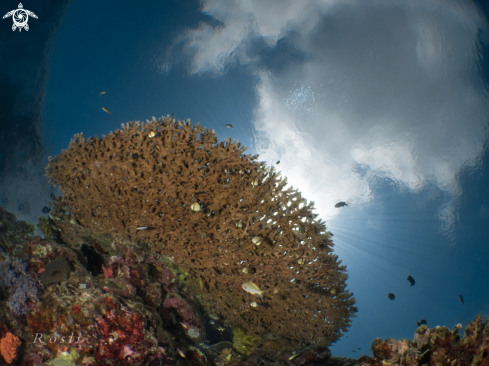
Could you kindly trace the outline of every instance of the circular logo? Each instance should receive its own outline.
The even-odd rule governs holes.
[[[28,16],[27,12],[23,9],[16,9],[12,17],[14,24],[19,28],[21,28],[25,26],[27,24],[28,20]]]

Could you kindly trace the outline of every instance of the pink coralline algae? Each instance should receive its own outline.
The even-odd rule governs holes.
[[[201,322],[198,316],[194,311],[190,305],[177,294],[171,292],[164,301],[163,306],[168,309],[175,309],[177,313],[181,320],[181,325],[186,331],[189,336],[193,338],[198,338],[201,334]]]
[[[121,307],[117,301],[108,296],[104,299],[105,314],[95,319],[98,325],[97,330],[100,341],[93,357],[103,364],[104,360],[123,361],[130,361],[136,364],[145,364],[149,356],[149,349],[157,347],[156,340],[145,335],[144,327],[145,319],[139,312],[131,312]]]

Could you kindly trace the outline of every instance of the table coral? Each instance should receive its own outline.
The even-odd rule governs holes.
[[[68,148],[49,162],[46,172],[51,182],[59,186],[63,195],[56,201],[53,216],[59,218],[56,224],[64,241],[81,245],[85,237],[110,236],[119,243],[125,243],[140,252],[153,253],[172,260],[181,272],[175,273],[208,313],[221,314],[227,325],[245,330],[249,334],[260,335],[268,332],[305,343],[326,345],[338,339],[349,326],[356,309],[352,295],[346,288],[346,268],[332,252],[331,234],[313,212],[313,204],[308,202],[272,169],[257,161],[257,156],[244,155],[245,148],[230,140],[218,143],[214,132],[188,122],[174,122],[170,117],[146,123],[129,123],[107,136],[85,140],[82,135],[75,136]],[[250,280],[264,291],[263,300],[242,290],[242,284]],[[103,246],[105,252],[112,250],[108,246]]]

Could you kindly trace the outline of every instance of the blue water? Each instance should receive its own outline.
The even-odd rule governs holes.
[[[49,155],[54,156],[67,146],[75,132],[89,136],[107,134],[129,120],[144,120],[174,113],[177,119],[188,119],[215,130],[219,140],[230,137],[239,141],[270,164],[282,160],[278,168],[306,198],[315,202],[318,212],[334,235],[335,251],[348,267],[348,289],[354,293],[359,310],[351,328],[332,348],[333,355],[354,357],[370,353],[369,346],[375,337],[412,338],[418,320],[425,318],[429,326],[466,324],[478,314],[489,315],[489,266],[485,263],[489,249],[489,164],[487,160],[488,71],[487,6],[469,1],[385,2],[353,1],[347,5],[336,2],[302,2],[280,6],[274,0],[247,8],[221,1],[207,2],[151,1],[139,6],[130,1],[99,2],[75,0],[70,3],[45,57],[47,80],[33,86],[43,95],[37,122],[45,152],[38,154],[40,162],[27,159],[27,173],[18,168],[19,164],[2,165],[0,203],[23,219],[36,221],[52,190],[41,173]],[[11,32],[11,20],[1,22],[0,40],[15,50],[13,38],[23,36],[24,48],[35,43],[36,31],[50,11],[34,2],[23,5],[39,15],[28,32]],[[15,67],[6,60],[11,55],[3,49],[0,60],[6,69]],[[20,59],[27,69],[40,60]],[[350,206],[335,210],[334,202],[347,201]],[[20,75],[10,73],[11,83],[21,83]],[[405,277],[413,276],[417,283],[411,287]],[[18,113],[12,123],[26,123]],[[458,293],[464,296],[465,307],[457,300]],[[1,5],[4,13],[16,4]],[[387,299],[387,292],[395,293],[395,301]],[[227,122],[235,127],[231,130],[223,127]]]

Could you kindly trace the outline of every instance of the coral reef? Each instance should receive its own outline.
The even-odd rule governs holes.
[[[67,149],[49,162],[46,172],[51,181],[61,189],[63,195],[55,201],[52,217],[57,235],[72,248],[79,249],[88,242],[102,255],[117,256],[121,247],[142,257],[152,257],[168,269],[186,289],[186,302],[198,302],[208,314],[219,314],[226,326],[243,329],[247,334],[258,336],[268,333],[309,344],[327,345],[336,340],[346,331],[356,310],[352,295],[346,288],[346,268],[332,252],[331,234],[313,212],[313,204],[305,201],[297,191],[286,187],[287,183],[275,170],[255,161],[257,156],[244,155],[245,149],[238,143],[229,141],[218,143],[214,132],[188,122],[175,122],[170,117],[146,123],[129,123],[107,136],[85,140],[82,135],[76,135]],[[126,279],[116,280],[108,291],[117,295],[132,296],[134,291],[126,283],[136,288],[144,288]],[[250,280],[263,292],[263,299],[242,290],[242,284]],[[105,279],[110,281],[114,269],[104,266]]]
[[[0,207],[0,252],[17,251],[19,247],[18,244],[22,243],[33,236],[35,228],[34,225],[31,225],[23,221],[17,221],[15,215],[5,210],[4,208]]]
[[[38,291],[35,280],[29,275],[21,274],[13,283],[11,289],[11,293],[10,297],[8,301],[8,305],[12,311],[18,315],[25,315],[28,311],[28,300],[35,302],[39,301],[38,296]]]
[[[54,284],[62,282],[67,280],[70,273],[72,269],[69,261],[65,258],[61,257],[54,260],[45,265],[41,273],[40,278],[41,282],[45,285]]]
[[[479,314],[473,321],[466,326],[463,338],[457,333],[462,325],[456,325],[451,331],[446,327],[429,328],[424,324],[417,328],[412,342],[406,339],[398,341],[392,339],[382,340],[377,337],[372,344],[373,357],[363,356],[358,360],[358,366],[370,366],[393,365],[413,366],[430,365],[485,366],[489,365],[489,321],[482,322],[482,318]]]
[[[235,328],[232,330],[233,336],[233,347],[238,353],[245,355],[251,355],[253,350],[254,345],[260,341],[261,337],[254,336],[246,334],[246,332],[239,328]]]
[[[35,280],[29,275],[25,274],[27,265],[27,263],[21,260],[17,260],[13,262],[8,257],[0,263],[0,287],[5,295],[9,297],[7,303],[11,310],[18,315],[25,315],[28,310],[28,300],[35,302],[38,301],[38,290]]]

